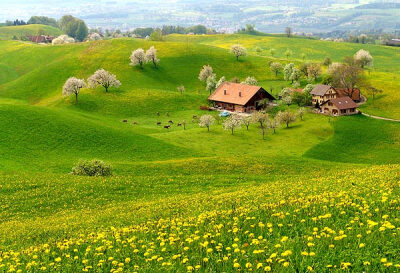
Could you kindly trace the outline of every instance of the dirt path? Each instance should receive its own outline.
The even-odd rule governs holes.
[[[372,115],[365,113],[362,112],[361,114],[368,117],[376,119],[390,121],[395,122],[399,122],[400,124],[400,120],[388,118],[377,116]]]

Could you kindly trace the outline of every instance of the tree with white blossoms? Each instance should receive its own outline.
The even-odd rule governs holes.
[[[265,138],[265,132],[268,127],[269,114],[259,111],[258,112],[254,112],[252,115],[252,118],[255,123],[259,123],[261,131],[262,131],[263,141]]]
[[[72,94],[76,95],[75,96],[76,102],[78,102],[78,95],[81,89],[86,87],[86,84],[84,80],[82,79],[78,79],[74,77],[70,77],[64,84],[62,93],[64,96],[68,96]]]
[[[104,86],[106,93],[110,87],[114,87],[118,88],[121,84],[121,82],[117,79],[115,75],[103,69],[101,69],[96,71],[93,75],[88,78],[88,83],[90,88],[95,88],[99,86]]]
[[[239,128],[242,124],[242,120],[240,116],[238,115],[231,115],[223,122],[223,126],[225,130],[230,130],[232,135],[234,134],[234,129]]]
[[[206,90],[210,92],[210,93],[216,89],[217,82],[216,80],[216,76],[217,75],[213,74],[207,78],[206,83]]]
[[[361,49],[354,55],[354,60],[363,68],[366,66],[373,66],[373,58],[370,53],[371,52]]]
[[[146,51],[145,57],[147,62],[152,62],[155,68],[156,67],[157,69],[157,66],[160,61],[157,57],[157,49],[153,46]]]
[[[300,107],[297,112],[297,114],[300,118],[301,121],[303,121],[303,118],[306,112],[306,108],[302,107]]]
[[[215,122],[215,118],[211,115],[206,114],[206,115],[201,116],[199,122],[199,126],[202,127],[207,127],[208,131],[210,131],[210,126],[212,126]]]
[[[185,90],[185,89],[184,85],[181,85],[177,87],[177,89],[182,95],[183,93]]]
[[[257,80],[253,77],[250,76],[246,78],[245,81],[244,81],[240,84],[252,85],[256,85],[258,84]]]
[[[289,106],[290,105],[292,104],[292,92],[289,88],[285,88],[283,89],[282,89],[279,95],[281,98],[282,103],[283,103]]]
[[[289,79],[292,83],[293,84],[298,81],[299,81],[299,80],[301,76],[301,72],[298,68],[294,67],[290,76]]]
[[[286,127],[289,128],[289,124],[295,121],[296,121],[296,114],[292,112],[289,110],[283,112],[282,111],[278,112],[277,117],[280,121],[281,123],[286,124]]]
[[[198,79],[204,83],[206,83],[208,77],[209,77],[214,74],[213,72],[213,68],[209,65],[204,65],[202,69],[201,69],[199,74]]]
[[[284,70],[284,77],[285,81],[289,81],[295,67],[294,63],[290,63],[286,65],[285,66],[283,72]]]
[[[242,117],[242,124],[247,128],[245,129],[249,130],[249,127],[253,121],[252,116],[248,115],[250,116],[246,116]]]
[[[216,89],[217,88],[222,84],[225,82],[226,82],[226,80],[225,76],[222,76],[219,80],[216,85]]]
[[[234,54],[236,58],[236,60],[239,60],[239,57],[244,56],[248,55],[247,54],[247,50],[243,46],[239,44],[236,44],[232,46],[230,52]]]
[[[142,67],[143,69],[143,65],[146,61],[146,55],[143,49],[141,48],[139,48],[132,52],[131,57],[130,55],[131,64],[129,65],[134,66],[139,65],[141,69]]]
[[[313,63],[313,64],[308,65],[307,69],[307,73],[309,81],[316,81],[317,78],[321,75],[322,71],[321,65],[317,63]]]
[[[279,72],[281,72],[283,69],[283,65],[279,62],[272,62],[270,65],[270,70],[276,75],[274,76],[278,76]]]
[[[275,117],[268,120],[267,124],[268,128],[272,129],[274,134],[276,133],[276,129],[279,127],[280,123],[279,116],[275,116]]]

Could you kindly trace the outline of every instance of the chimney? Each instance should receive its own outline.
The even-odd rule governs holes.
[[[242,93],[243,92],[239,91],[239,97],[242,97]]]
[[[225,88],[224,93],[225,96],[227,93]]]

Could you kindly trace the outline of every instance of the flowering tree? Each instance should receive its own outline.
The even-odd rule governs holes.
[[[141,48],[139,48],[132,52],[132,53],[130,57],[131,63],[130,65],[133,66],[140,65],[140,68],[143,68],[143,65],[146,61],[146,55],[143,49]]]
[[[212,126],[215,122],[215,118],[211,115],[204,115],[200,117],[199,126],[202,127],[207,127],[208,131],[210,131],[210,126]]]
[[[104,87],[106,92],[108,92],[108,89],[113,86],[117,88],[121,85],[121,83],[116,77],[116,76],[107,71],[103,69],[101,69],[96,71],[93,75],[88,78],[88,83],[90,88],[95,88],[99,86],[103,86]]]
[[[242,118],[242,123],[246,128],[248,130],[250,125],[253,121],[252,117],[250,116],[246,116]]]
[[[217,88],[223,83],[227,81],[226,80],[225,76],[222,76],[219,80],[216,85],[216,89]]]
[[[307,67],[307,74],[308,78],[310,81],[314,81],[321,75],[322,71],[321,65],[316,63],[312,63],[314,64],[309,64]]]
[[[199,74],[198,79],[203,82],[205,83],[207,81],[208,77],[209,77],[214,74],[213,72],[213,68],[209,65],[204,65]]]
[[[280,121],[280,123],[286,124],[286,127],[289,128],[289,124],[295,121],[296,119],[296,114],[292,112],[289,110],[283,112],[282,111],[278,112],[277,117]]]
[[[239,44],[236,44],[232,46],[230,52],[234,54],[236,58],[236,60],[239,60],[240,55],[241,56],[245,56],[247,55],[247,51],[243,46]]]
[[[242,119],[237,115],[231,115],[224,121],[223,126],[225,130],[231,130],[232,136],[234,133],[234,129],[240,127],[242,124]]]
[[[87,86],[84,80],[82,79],[78,79],[74,77],[70,77],[64,84],[62,93],[64,96],[68,96],[72,94],[75,94],[76,103],[78,100],[78,95],[81,89]]]
[[[354,55],[354,60],[363,68],[366,66],[372,66],[373,64],[373,58],[370,53],[371,52],[361,49]]]
[[[216,89],[217,82],[216,80],[216,76],[217,75],[213,74],[207,78],[206,83],[206,90],[210,92],[210,93]]]
[[[272,72],[276,75],[274,76],[278,76],[279,75],[277,74],[283,70],[283,67],[281,63],[279,62],[273,62],[270,64],[270,68],[271,72]]]
[[[252,85],[256,85],[258,84],[257,80],[253,77],[250,76],[246,78],[245,81],[242,82],[242,84]]]
[[[260,111],[253,113],[252,118],[255,123],[259,123],[260,124],[260,128],[262,132],[263,140],[265,139],[265,132],[268,127],[267,127],[268,125],[269,115]]]
[[[298,109],[297,114],[300,118],[302,121],[303,119],[303,118],[306,112],[306,108],[302,107]]]
[[[272,129],[274,134],[276,133],[276,129],[279,127],[280,123],[279,117],[277,116],[275,116],[275,117],[268,120],[267,124],[268,128]]]
[[[185,89],[184,85],[181,85],[177,87],[177,89],[182,95],[183,93],[185,90]]]
[[[146,51],[145,58],[147,62],[152,62],[155,67],[157,68],[157,66],[160,61],[157,57],[157,49],[153,46]]]

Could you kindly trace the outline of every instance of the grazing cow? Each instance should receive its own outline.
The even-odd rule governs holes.
[[[170,125],[165,125],[167,126],[164,126],[165,129],[170,129]]]
[[[171,124],[173,124],[173,121],[171,120],[167,121]]]
[[[193,119],[197,119],[199,117],[197,115],[193,115]]]
[[[183,125],[180,123],[177,124],[178,128],[179,127]]]
[[[129,121],[127,120],[123,120],[124,123],[127,123]]]
[[[135,122],[132,123],[135,125],[139,124],[135,121]]]
[[[158,124],[160,127],[161,123],[162,122],[157,122],[157,126]]]

